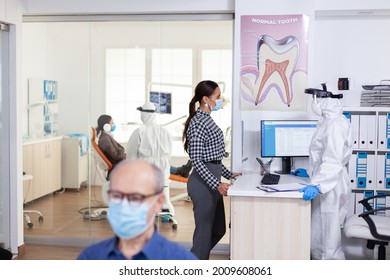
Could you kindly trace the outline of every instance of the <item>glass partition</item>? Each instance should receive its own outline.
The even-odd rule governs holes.
[[[154,93],[159,93],[158,106],[163,109],[157,116],[157,122],[165,126],[173,136],[173,151],[170,163],[173,167],[188,163],[188,155],[184,152],[181,140],[183,124],[187,117],[189,104],[196,84],[203,79],[217,80],[224,89],[226,108],[212,114],[228,137],[231,120],[229,102],[232,92],[232,38],[233,22],[229,21],[155,21],[71,22],[32,22],[23,24],[23,79],[26,104],[24,134],[24,165],[35,179],[30,182],[34,195],[27,203],[25,208],[41,211],[44,217],[42,223],[34,219],[32,228],[25,225],[25,241],[39,241],[82,246],[114,235],[107,220],[106,177],[104,167],[96,157],[91,142],[92,128],[96,128],[98,116],[105,114],[110,115],[118,128],[111,134],[124,148],[134,130],[142,124],[140,113],[136,108],[151,100]],[[191,244],[194,227],[192,205],[185,195],[186,183],[172,181],[170,185],[171,196],[181,195],[181,199],[173,201],[178,228],[173,231],[172,224],[161,219],[156,219],[159,231],[171,240]],[[44,155],[49,148],[53,157],[58,156],[61,162],[60,167],[46,174],[33,162],[40,162],[39,148]],[[45,100],[45,81],[55,81],[56,98]],[[47,185],[53,185],[53,178],[60,178],[56,186],[37,194],[37,190],[41,184],[40,180],[49,180]],[[47,147],[49,141],[61,137],[61,143],[58,154],[54,153],[54,146]],[[41,131],[38,124],[42,122],[51,122],[52,128]],[[229,239],[228,232],[222,241],[228,245]],[[32,103],[36,92],[40,97]],[[226,165],[230,166],[230,158],[226,158]],[[41,116],[45,111],[49,117]],[[37,127],[41,135],[35,131]]]

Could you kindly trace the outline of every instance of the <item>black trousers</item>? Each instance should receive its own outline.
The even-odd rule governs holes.
[[[204,260],[209,259],[210,252],[223,236],[226,232],[225,212],[224,207],[223,196],[217,191],[212,191],[211,189],[194,169],[189,178],[187,184],[187,190],[193,204],[193,208],[195,223],[195,228],[193,236],[193,244],[191,250],[199,259]],[[222,164],[205,163],[207,167],[215,177],[221,178],[222,170]]]

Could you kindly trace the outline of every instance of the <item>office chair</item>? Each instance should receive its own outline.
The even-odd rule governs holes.
[[[347,219],[344,226],[344,232],[347,238],[358,238],[367,240],[367,248],[373,250],[375,245],[379,245],[378,254],[378,260],[384,260],[386,257],[386,247],[389,243],[390,239],[390,216],[378,215],[378,212],[384,212],[390,209],[390,207],[386,207],[374,209],[371,206],[368,201],[374,199],[388,197],[390,196],[390,194],[385,194],[381,195],[378,195],[366,198],[358,202],[366,208],[364,212],[360,214],[356,214],[349,217]]]
[[[37,210],[23,210],[23,214],[25,219],[26,219],[27,225],[30,229],[31,228],[33,227],[33,224],[29,215],[28,214],[34,213],[38,215],[39,215],[38,221],[41,222],[43,222],[43,216],[41,212]],[[33,176],[28,174],[23,173],[23,181],[28,181],[28,185],[24,200],[24,203],[26,199],[29,191],[30,189],[32,179],[33,181]]]

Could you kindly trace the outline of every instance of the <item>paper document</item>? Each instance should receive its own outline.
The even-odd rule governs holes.
[[[266,185],[262,184],[256,187],[259,189],[268,192],[291,192],[298,191],[304,187],[304,185],[300,183],[289,183],[287,184],[268,185]]]

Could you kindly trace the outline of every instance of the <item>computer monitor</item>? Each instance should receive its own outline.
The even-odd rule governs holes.
[[[153,103],[154,104],[156,108],[156,112],[166,114],[171,114],[172,112],[172,102],[171,93],[152,91],[149,94],[149,101]]]
[[[261,120],[261,157],[277,157],[282,158],[282,170],[275,172],[281,174],[290,174],[292,163],[292,157],[305,157],[309,156],[309,148],[312,137],[316,129],[316,125],[317,121],[313,120]]]

